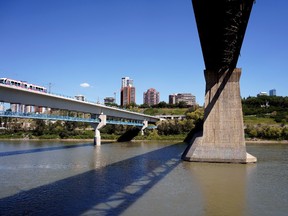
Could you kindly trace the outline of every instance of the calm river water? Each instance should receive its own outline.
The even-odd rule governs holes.
[[[140,142],[118,143],[106,143],[99,147],[94,147],[92,143],[76,142],[0,141],[0,215],[110,215],[144,216],[161,215],[171,215],[180,216],[191,215],[202,216],[259,215],[263,216],[288,215],[288,145],[280,145],[256,144],[247,146],[248,152],[258,158],[258,163],[246,165],[240,164],[221,164],[184,162],[179,158],[187,145],[164,142]]]

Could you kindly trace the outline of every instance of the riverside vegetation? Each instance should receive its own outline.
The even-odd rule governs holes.
[[[242,99],[246,139],[252,139],[281,140],[288,140],[288,97],[266,96],[250,97]],[[204,110],[200,107],[188,107],[184,102],[173,106],[169,105],[164,102],[160,102],[157,106],[150,107],[145,105],[138,106],[134,104],[127,107],[131,110],[151,115],[165,115],[169,114],[176,115],[182,115],[186,117],[180,120],[172,120],[162,121],[157,123],[157,129],[151,130],[145,130],[145,136],[139,135],[134,139],[159,140],[184,140],[188,135],[192,136],[194,131],[200,127],[203,122]],[[0,138],[46,139],[93,139],[94,135],[93,128],[87,123],[71,122],[18,119],[10,118],[0,118],[0,124],[3,124],[5,128],[0,129]],[[116,140],[126,131],[132,126],[116,125],[107,125],[101,129],[101,135],[102,139]],[[73,116],[78,115],[69,111],[69,115]]]

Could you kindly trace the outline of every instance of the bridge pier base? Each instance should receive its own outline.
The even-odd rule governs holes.
[[[246,163],[256,162],[258,160],[253,156],[247,153],[246,152],[246,147],[244,133],[244,129],[242,109],[239,80],[241,75],[241,69],[236,68],[232,71],[227,71],[223,73],[219,73],[214,71],[205,70],[206,87],[204,119],[203,131],[195,135],[192,141],[192,145],[187,148],[182,158],[189,161],[208,162]]]
[[[99,117],[100,121],[101,119],[100,123],[98,123],[95,127],[94,145],[99,146],[101,145],[101,136],[100,132],[99,128],[100,129],[106,125],[106,117],[108,116],[101,114]]]

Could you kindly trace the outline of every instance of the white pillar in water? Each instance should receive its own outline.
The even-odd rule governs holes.
[[[101,135],[99,129],[100,129],[106,125],[106,120],[107,116],[102,113],[99,117],[100,121],[95,128],[95,134],[94,141],[94,145],[100,146],[101,144]]]

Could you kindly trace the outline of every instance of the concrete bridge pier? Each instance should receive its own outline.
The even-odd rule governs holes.
[[[100,129],[104,126],[106,125],[106,120],[107,116],[103,114],[102,114],[99,116],[100,122],[94,126],[95,130],[94,143],[94,145],[100,146],[101,144],[101,138]]]
[[[213,71],[205,70],[206,87],[204,119],[203,131],[195,135],[192,141],[192,145],[187,148],[182,158],[189,161],[208,162],[248,163],[255,162],[258,160],[253,156],[247,153],[246,152],[246,147],[244,133],[244,129],[242,109],[239,80],[241,75],[241,69],[237,68],[236,69],[227,71],[220,73]]]
[[[148,126],[148,122],[149,121],[145,120],[143,122],[143,127],[141,129],[141,134],[143,137],[144,133],[144,128],[145,130]]]

